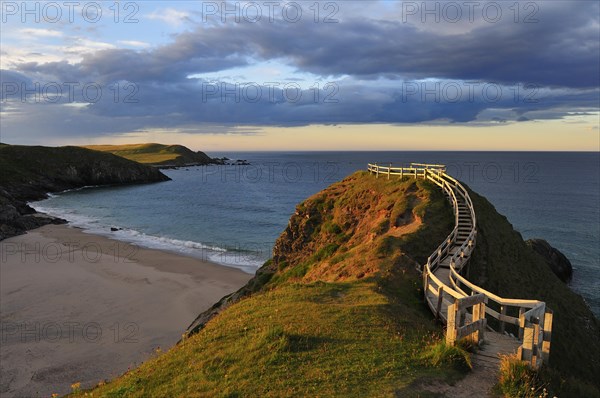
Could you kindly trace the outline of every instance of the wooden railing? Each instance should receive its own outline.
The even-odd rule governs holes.
[[[368,171],[378,176],[386,176],[389,180],[392,176],[421,178],[429,180],[440,187],[447,195],[454,211],[455,227],[447,237],[428,258],[426,264],[419,270],[422,274],[425,300],[436,317],[447,325],[446,341],[452,345],[459,339],[466,337],[477,343],[484,338],[485,328],[503,334],[507,333],[506,326],[514,328],[517,338],[521,343],[517,353],[519,358],[537,367],[548,361],[549,355],[553,314],[543,302],[537,300],[511,299],[500,297],[476,285],[465,278],[462,274],[475,247],[477,234],[477,220],[473,204],[466,188],[457,180],[446,173],[446,167],[442,165],[412,163],[407,166],[394,167],[390,163],[387,167],[377,164],[368,164]],[[455,252],[450,256],[449,284],[443,282],[434,274],[451,251]],[[468,235],[458,232],[465,227],[465,218],[460,216],[460,205],[467,208],[469,230]],[[444,302],[447,308],[444,312]]]
[[[468,296],[458,299],[448,307],[448,312],[446,338],[447,343],[454,344],[460,339],[465,338],[477,344],[484,339],[484,333],[487,326],[487,320],[485,317],[485,295],[481,294]],[[461,319],[470,307],[472,312],[471,322],[467,324],[463,325]]]

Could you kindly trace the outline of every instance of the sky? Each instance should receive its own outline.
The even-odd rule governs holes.
[[[0,141],[15,144],[57,145],[155,142],[184,144],[199,151],[279,150],[600,150],[600,2],[596,1],[291,1],[74,1],[42,2],[2,1],[0,33]]]

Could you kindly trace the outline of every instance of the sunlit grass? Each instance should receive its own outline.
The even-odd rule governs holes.
[[[427,320],[427,314],[416,311],[412,313],[404,311],[401,305],[392,303],[379,289],[374,280],[348,283],[332,283],[290,284],[248,298],[229,308],[196,335],[189,338],[167,353],[151,360],[120,378],[89,393],[92,397],[146,397],[150,396],[187,397],[214,396],[227,397],[362,396],[394,396],[396,391],[408,388],[418,379],[431,376],[434,367],[438,379],[456,378],[459,373],[455,370],[453,361],[441,361],[434,363],[423,359],[421,353],[434,342],[440,342],[435,326]],[[395,311],[399,316],[391,316]]]
[[[107,152],[141,163],[148,164],[162,164],[171,162],[186,156],[195,156],[195,153],[182,146],[176,145],[166,145],[149,143],[143,144],[106,145],[97,145],[85,146],[86,148],[98,151]]]

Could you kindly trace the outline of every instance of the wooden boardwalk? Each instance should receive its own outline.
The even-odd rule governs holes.
[[[520,344],[517,338],[487,330],[484,337],[480,340],[480,347],[472,357],[473,366],[477,367],[492,368],[495,372],[499,368],[500,360],[500,354],[507,355],[516,354]],[[460,253],[461,248],[469,238],[473,226],[469,209],[462,196],[457,195],[458,209],[458,232],[456,240],[453,242],[446,255],[440,260],[439,265],[433,273],[438,278],[440,282],[447,286],[453,286],[450,279],[451,273],[451,264],[452,258],[456,253]],[[454,300],[451,301],[452,296],[447,296],[442,299],[442,305],[441,314],[447,314],[449,305],[454,304]],[[430,291],[427,291],[427,301],[432,302],[439,298]],[[464,323],[471,323],[472,314],[466,311]],[[446,316],[442,315],[441,319],[445,324],[447,320]]]
[[[368,170],[379,178],[384,177],[389,179],[395,176],[421,178],[429,180],[439,186],[447,196],[454,210],[455,226],[452,232],[431,255],[421,270],[423,278],[424,299],[436,318],[446,325],[446,341],[452,345],[461,339],[468,339],[480,347],[472,357],[474,368],[489,368],[498,369],[500,355],[508,355],[512,354],[536,367],[548,360],[550,347],[552,320],[552,313],[542,301],[503,298],[476,285],[466,279],[462,274],[476,245],[477,225],[475,210],[466,188],[458,181],[446,173],[445,166],[412,163],[407,167],[380,166],[376,164],[368,164]]]

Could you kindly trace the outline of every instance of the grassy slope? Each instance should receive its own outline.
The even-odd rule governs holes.
[[[86,148],[98,151],[107,152],[141,163],[147,164],[162,165],[171,164],[175,165],[180,164],[203,163],[207,163],[211,160],[206,154],[194,152],[184,146],[178,145],[167,145],[151,143],[145,144],[113,145],[96,145],[84,146]]]
[[[478,217],[478,240],[470,266],[470,279],[481,286],[504,297],[534,299],[544,300],[554,312],[553,330],[550,362],[552,367],[547,374],[551,379],[555,392],[559,397],[600,396],[598,376],[600,372],[600,322],[589,309],[581,297],[573,292],[551,272],[541,257],[529,248],[505,217],[499,214],[488,200],[475,193],[471,193]]]
[[[387,181],[358,173],[307,200],[299,206],[286,231],[278,241],[278,246],[295,245],[297,250],[284,259],[280,250],[275,262],[265,265],[278,270],[260,290],[223,311],[200,331],[166,353],[160,355],[112,382],[91,391],[93,397],[198,396],[249,396],[274,397],[297,396],[419,396],[418,385],[424,380],[456,378],[461,374],[447,361],[433,368],[423,356],[431,343],[439,341],[441,331],[422,302],[419,291],[420,282],[412,257],[397,251],[391,256],[387,251],[391,246],[400,247],[411,243],[398,229],[420,218],[423,223],[414,234],[429,243],[422,250],[432,251],[451,229],[452,219],[449,206],[438,190],[428,184],[412,181]],[[317,223],[303,223],[309,212]],[[395,226],[383,221],[392,216]],[[338,242],[335,250],[331,245],[332,239]],[[301,229],[306,236],[296,235]]]

